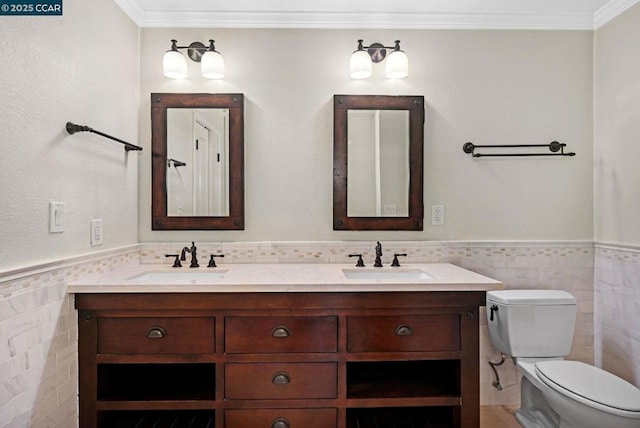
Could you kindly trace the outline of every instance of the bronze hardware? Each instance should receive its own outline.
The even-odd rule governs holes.
[[[66,128],[67,132],[71,135],[78,132],[90,132],[99,135],[117,142],[123,144],[126,152],[128,152],[132,150],[137,151],[143,151],[142,147],[132,144],[118,138],[114,137],[102,132],[98,131],[87,126],[79,125],[70,122],[66,122]]]
[[[381,261],[382,251],[382,247],[379,241],[378,240],[375,248],[376,256],[373,267],[381,267],[383,266]]]
[[[490,321],[494,321],[494,312],[498,312],[498,306],[494,304],[490,308]]]
[[[165,330],[161,327],[153,327],[147,331],[146,336],[149,339],[159,339],[163,338],[167,335],[166,330]]]
[[[215,257],[225,257],[225,255],[223,254],[218,254],[220,255],[215,254],[211,254],[210,257],[210,259],[207,267],[212,268],[218,267],[217,266],[215,262]]]
[[[285,338],[290,336],[290,332],[288,328],[284,326],[278,326],[273,329],[271,333],[272,337],[277,338]]]
[[[411,336],[413,335],[413,331],[411,327],[406,325],[400,325],[396,327],[395,331],[394,331],[397,336]]]
[[[365,265],[362,258],[362,254],[350,254],[347,256],[352,257],[358,257],[357,264],[356,262],[356,267],[364,267]]]
[[[274,420],[271,426],[271,428],[290,428],[290,424],[289,423],[286,419],[282,418],[278,418]]]
[[[400,265],[399,260],[398,262],[398,257],[405,257],[408,255],[405,253],[395,253],[394,256],[391,266],[394,267],[399,267]]]
[[[173,266],[174,268],[182,266],[180,261],[180,257],[179,254],[165,254],[165,257],[175,257],[174,263]]]
[[[286,385],[290,383],[290,378],[288,374],[284,372],[279,372],[274,375],[272,379],[272,383],[275,385]]]

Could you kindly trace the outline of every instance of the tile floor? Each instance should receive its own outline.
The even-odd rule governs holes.
[[[519,407],[501,406],[481,406],[480,414],[481,418],[480,428],[521,428],[514,416],[514,412]]]

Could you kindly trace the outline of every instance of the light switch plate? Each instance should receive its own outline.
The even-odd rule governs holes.
[[[49,202],[49,232],[54,233],[59,233],[64,232],[65,216],[65,204],[61,202]]]

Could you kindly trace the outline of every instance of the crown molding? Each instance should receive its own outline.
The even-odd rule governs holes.
[[[137,26],[141,28],[144,12],[140,7],[138,3],[134,0],[113,0]]]
[[[139,27],[231,28],[281,28],[344,29],[458,29],[573,30],[595,30],[639,2],[640,0],[612,0],[593,14],[588,13],[560,14],[536,14],[499,12],[491,13],[473,12],[457,13],[396,12],[365,12],[351,13],[347,12],[253,11],[170,10],[143,10],[137,0],[113,0]]]
[[[640,0],[612,0],[604,6],[595,12],[594,17],[594,30],[599,28],[611,20],[639,2]]]
[[[589,14],[545,15],[498,13],[494,14],[480,13],[421,13],[401,12],[383,13],[305,12],[227,12],[197,11],[146,11],[139,25],[143,27],[177,27],[256,28],[318,28],[341,29],[362,28],[385,29],[530,29],[551,30],[556,29],[593,30],[593,17]]]

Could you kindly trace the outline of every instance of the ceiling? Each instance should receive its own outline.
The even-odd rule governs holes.
[[[467,29],[596,29],[640,0],[320,0],[114,0],[140,27],[205,27],[228,28],[386,28],[411,29],[432,28]]]

